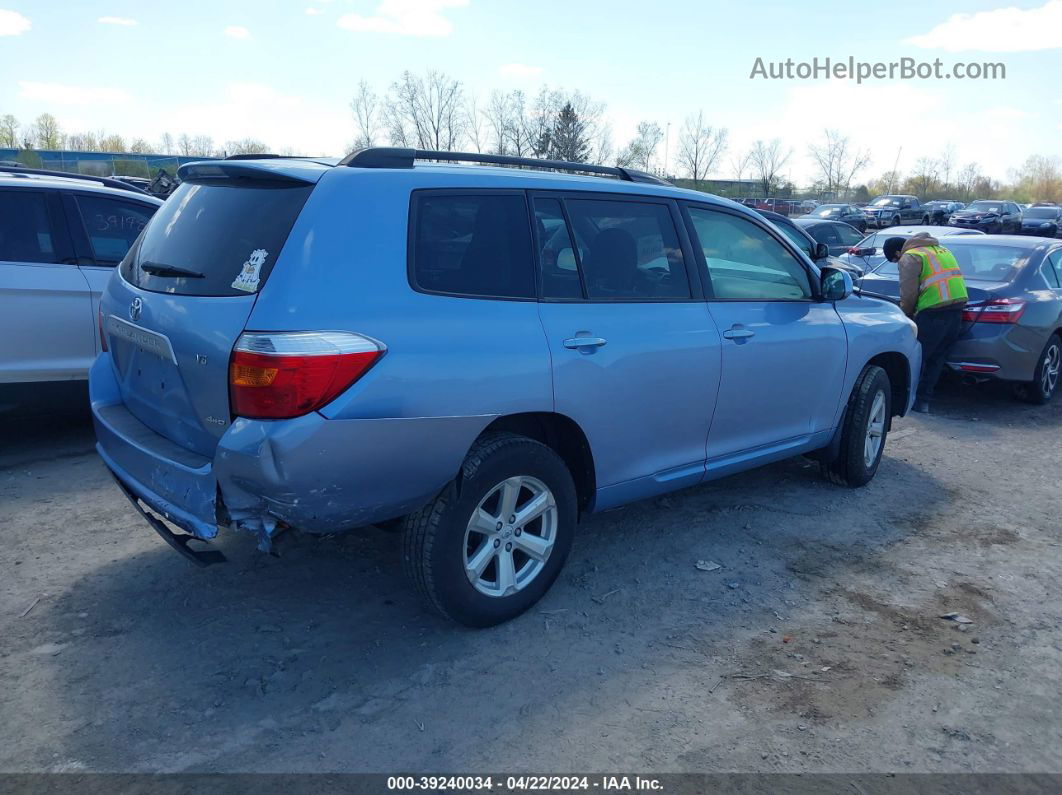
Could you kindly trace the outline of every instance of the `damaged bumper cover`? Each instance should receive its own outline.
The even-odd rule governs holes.
[[[269,551],[274,536],[288,527],[311,533],[330,533],[403,515],[421,507],[456,474],[469,447],[493,416],[375,419],[329,419],[317,413],[282,421],[235,420],[218,443],[213,458],[204,457],[165,438],[141,422],[123,404],[105,355],[96,364],[90,384],[92,410],[100,455],[127,495],[198,540],[214,539],[221,524],[256,535],[260,550]],[[188,550],[187,541],[175,542]]]

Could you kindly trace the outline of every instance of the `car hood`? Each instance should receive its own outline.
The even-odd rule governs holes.
[[[998,215],[999,213],[981,210],[959,210],[952,213],[952,218],[974,219],[974,220],[990,216]]]
[[[1023,218],[1022,225],[1028,227],[1038,227],[1045,223],[1048,224],[1059,225],[1059,218]]]

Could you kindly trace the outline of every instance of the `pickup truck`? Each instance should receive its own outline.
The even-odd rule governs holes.
[[[928,225],[930,220],[929,215],[929,209],[920,203],[917,197],[910,195],[883,195],[873,199],[863,210],[866,221],[868,227],[881,228],[902,225]]]

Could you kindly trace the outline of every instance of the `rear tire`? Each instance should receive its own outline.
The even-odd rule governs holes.
[[[930,220],[928,216],[923,216],[922,221],[921,220],[922,225],[929,225]]]
[[[574,482],[563,460],[551,448],[525,437],[503,432],[480,439],[469,452],[458,475],[432,502],[406,518],[403,539],[403,565],[419,593],[434,610],[450,619],[471,627],[488,627],[512,619],[534,605],[554,583],[570,550],[577,520],[577,497]],[[523,524],[520,515],[534,512],[534,501],[544,512]],[[525,551],[534,549],[536,557]]]
[[[1038,361],[1035,371],[1034,379],[1029,382],[1019,384],[1016,390],[1018,397],[1030,403],[1037,405],[1043,405],[1050,402],[1057,389],[1062,368],[1062,339],[1056,334],[1050,337]]]
[[[821,463],[822,474],[833,483],[853,487],[865,486],[876,474],[884,449],[891,416],[891,386],[887,373],[880,366],[867,365],[855,383],[844,417],[839,455],[834,461]]]

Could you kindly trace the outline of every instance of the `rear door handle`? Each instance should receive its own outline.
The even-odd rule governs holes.
[[[603,346],[607,343],[606,339],[598,337],[588,337],[575,337],[564,340],[563,344],[565,348],[576,350],[583,348],[595,348]]]
[[[743,339],[755,336],[755,332],[749,329],[735,326],[728,330],[723,332],[722,336],[727,339]]]

